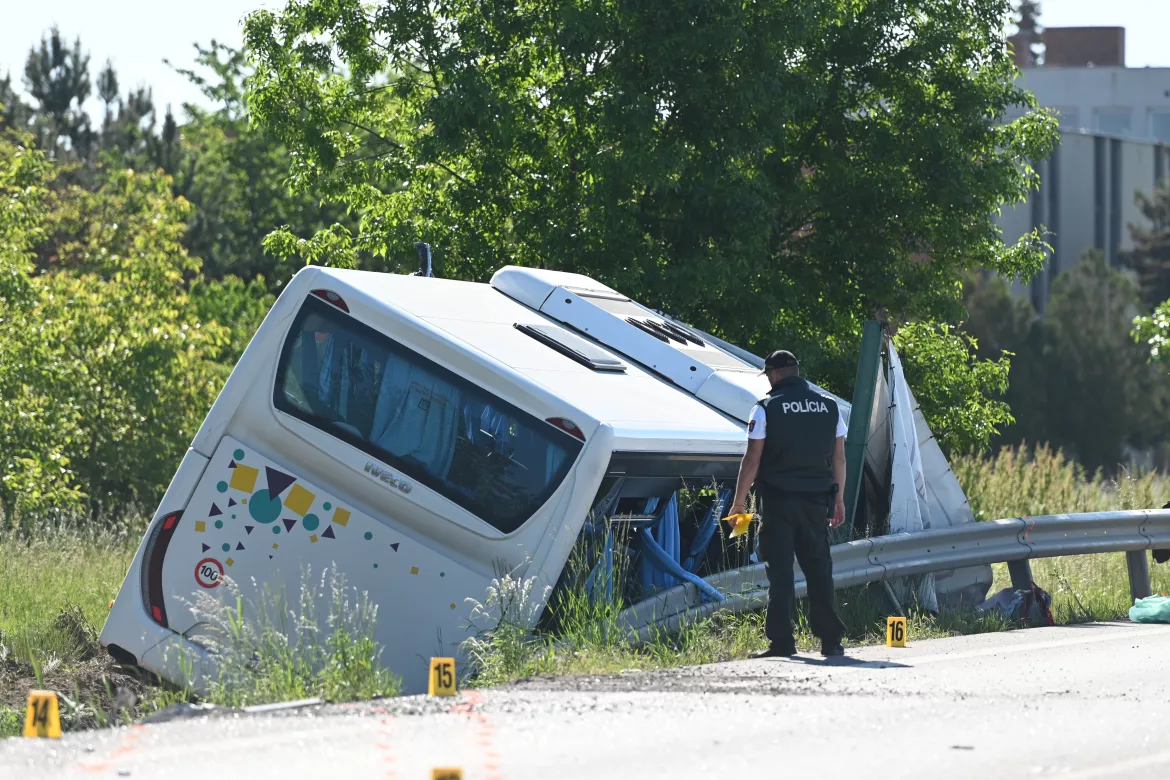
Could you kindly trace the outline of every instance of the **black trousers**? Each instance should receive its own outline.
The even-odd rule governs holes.
[[[792,649],[794,645],[792,620],[795,603],[793,561],[794,555],[806,577],[811,629],[823,642],[832,643],[840,641],[845,629],[836,612],[827,521],[832,508],[830,494],[787,493],[757,482],[757,496],[762,504],[762,522],[758,552],[765,563],[770,585],[770,602],[766,618],[765,629],[772,646],[778,649]]]

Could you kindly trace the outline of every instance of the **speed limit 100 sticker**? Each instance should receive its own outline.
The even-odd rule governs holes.
[[[196,565],[195,572],[195,578],[197,583],[204,588],[211,589],[219,585],[224,573],[223,565],[217,560],[213,558],[205,558]]]

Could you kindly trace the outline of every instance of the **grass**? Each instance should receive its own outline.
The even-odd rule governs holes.
[[[526,678],[542,676],[611,674],[632,669],[662,669],[743,659],[767,646],[763,613],[752,612],[735,615],[721,613],[691,624],[679,634],[658,636],[639,648],[621,640],[615,624],[613,640],[576,636],[532,636],[503,625],[470,641],[475,674],[465,683],[475,687],[488,687]],[[838,609],[847,627],[847,646],[882,644],[885,640],[886,618],[890,613],[875,588],[858,588],[838,593]],[[918,611],[908,614],[908,637],[910,641],[1004,630],[1012,626],[995,615],[980,615],[967,611],[932,616]],[[802,604],[796,632],[797,648],[806,653],[819,652],[819,640],[811,634]]]
[[[763,613],[719,614],[689,624],[678,634],[660,634],[637,646],[627,640],[618,616],[624,604],[591,599],[582,588],[572,584],[553,593],[549,607],[556,612],[555,630],[528,632],[528,613],[537,602],[533,579],[521,580],[506,572],[494,579],[484,603],[473,602],[473,622],[491,621],[491,627],[464,643],[473,667],[464,684],[481,688],[537,676],[609,674],[631,669],[662,669],[743,659],[767,646]],[[851,646],[885,643],[886,619],[891,613],[881,587],[870,585],[838,591],[838,612],[846,626],[846,643]],[[1013,627],[996,614],[977,614],[971,609],[932,615],[912,609],[907,616],[909,641],[1003,630]],[[799,649],[805,652],[819,652],[820,644],[809,628],[804,601],[799,604],[794,635]],[[569,561],[569,583],[582,583],[590,567],[588,557],[578,555]]]
[[[1070,461],[1059,451],[1043,446],[1033,447],[1004,447],[992,457],[961,456],[950,459],[953,469],[968,497],[977,520],[984,520],[1037,515],[1162,507],[1170,498],[1170,476],[1154,472],[1137,473],[1124,471],[1115,478],[1109,478],[1100,472],[1089,474],[1079,465]]]
[[[951,459],[953,467],[968,496],[977,519],[1162,507],[1170,498],[1170,476],[1154,472],[1123,472],[1111,479],[1099,472],[1091,474],[1047,446],[1003,448],[994,457],[984,458],[967,456]],[[1125,618],[1131,605],[1124,552],[1095,555],[1035,560],[1031,563],[1034,580],[1052,594],[1053,617],[1059,624]],[[1151,584],[1154,593],[1170,593],[1170,564],[1162,565],[1151,562]],[[1005,564],[995,564],[992,594],[1011,585]]]
[[[190,700],[194,695],[121,671],[98,645],[98,632],[137,548],[138,540],[114,533],[53,528],[30,538],[13,535],[0,541],[0,681],[0,737],[16,736],[22,731],[24,707],[29,689],[46,688],[59,692],[62,727],[68,731],[134,720],[176,702]],[[224,658],[223,673],[214,683],[208,701],[234,707],[312,697],[343,702],[397,694],[401,684],[379,662],[380,650],[372,640],[377,611],[364,596],[344,587],[344,580],[327,573],[313,579],[306,573],[305,587],[292,604],[282,598],[267,598],[260,604],[249,604],[233,596],[228,604],[207,598],[194,605],[202,619],[218,627],[207,639]],[[309,594],[330,593],[322,608]]]
[[[33,540],[14,535],[0,538],[0,642],[0,737],[18,734],[23,726],[23,711],[28,689],[43,687],[61,692],[60,710],[64,728],[73,729],[97,725],[119,716],[125,705],[138,700],[148,687],[143,681],[119,672],[97,644],[97,627],[103,624],[110,600],[114,598],[137,545],[136,540],[110,532],[82,532],[57,525],[43,530]]]
[[[122,673],[97,646],[96,637],[139,541],[125,532],[78,530],[78,524],[40,527],[32,537],[13,535],[0,538],[0,707],[0,737],[20,733],[27,690],[42,686],[61,692],[63,725],[69,730],[134,719],[173,702],[193,698],[189,692],[172,690]],[[226,661],[224,673],[211,692],[211,702],[234,706],[316,696],[341,702],[397,693],[399,683],[381,667],[371,631],[377,616],[364,596],[346,589],[343,581],[326,572],[306,579],[301,595],[291,600],[265,594],[258,603],[202,601],[192,606],[221,629],[213,642]],[[584,591],[584,559],[577,558],[577,580],[555,597],[556,620],[550,631],[525,631],[535,600],[532,585],[501,574],[477,615],[493,626],[467,643],[474,676],[465,683],[485,687],[536,675],[596,674],[664,668],[740,659],[765,646],[762,614],[718,615],[692,624],[676,636],[658,636],[639,648],[624,641],[616,620],[620,605],[591,601]],[[958,457],[952,463],[979,519],[1043,514],[1162,506],[1170,497],[1170,478],[1156,473],[1123,474],[1117,479],[1088,473],[1052,450],[1005,449],[991,458]],[[1053,614],[1060,624],[1124,617],[1130,604],[1123,553],[1032,561],[1034,578],[1053,595]],[[880,587],[868,586],[837,593],[850,647],[883,642],[888,607]],[[910,641],[1014,628],[1007,620],[967,610],[934,616],[911,611],[907,633]],[[796,641],[803,651],[819,650],[801,606]],[[1170,565],[1151,565],[1153,591],[1170,593]],[[1010,584],[1005,565],[996,565],[992,593]],[[320,604],[307,593],[330,592],[331,598]]]
[[[380,664],[381,650],[373,638],[378,609],[365,594],[346,587],[343,575],[328,569],[318,577],[306,570],[297,600],[290,602],[285,594],[263,592],[255,602],[248,603],[229,580],[222,600],[203,593],[193,607],[200,620],[215,628],[200,641],[217,655],[220,668],[219,678],[213,681],[208,697],[212,703],[235,707],[317,697],[330,701],[351,701],[398,695],[402,682]]]
[[[622,641],[615,614],[619,605],[593,606],[580,588],[571,588],[554,607],[563,612],[556,633],[529,635],[519,627],[527,623],[515,616],[531,596],[524,584],[499,577],[481,610],[496,617],[496,625],[468,643],[477,673],[471,684],[492,685],[534,675],[599,674],[631,668],[662,668],[742,658],[766,645],[761,614],[717,615],[694,624],[677,636],[662,636],[639,648]],[[1058,452],[1044,446],[1005,448],[992,457],[959,456],[951,462],[979,520],[1028,515],[1160,507],[1170,498],[1170,478],[1157,473],[1123,473],[1113,480],[1100,473],[1089,474]],[[1032,561],[1034,579],[1053,596],[1053,618],[1061,625],[1126,617],[1130,602],[1124,553]],[[838,610],[847,628],[846,643],[852,646],[884,643],[889,606],[879,587],[867,586],[838,592]],[[979,614],[969,609],[933,615],[912,610],[907,616],[910,641],[1021,628],[996,614]],[[801,651],[816,651],[820,645],[809,629],[802,602],[797,620],[796,641]],[[1170,592],[1170,566],[1151,565],[1153,592]],[[1005,564],[993,565],[994,582],[989,595],[1011,584]],[[587,561],[569,562],[586,571]]]
[[[63,660],[75,659],[85,649],[75,633],[60,630],[56,618],[67,608],[76,608],[90,626],[100,626],[104,621],[110,601],[116,596],[139,540],[106,533],[83,534],[56,528],[31,540],[14,537],[0,539],[0,559],[5,563],[0,572],[0,631],[10,652],[21,660],[57,658]]]

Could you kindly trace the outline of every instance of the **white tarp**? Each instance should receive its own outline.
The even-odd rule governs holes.
[[[914,413],[917,405],[909,388],[895,346],[890,342],[887,378],[890,391],[889,421],[891,430],[892,452],[889,525],[891,533],[915,533],[932,527],[926,478],[924,474]],[[905,600],[912,592],[921,607],[931,612],[938,612],[938,604],[933,574],[920,575],[891,584],[900,600]]]

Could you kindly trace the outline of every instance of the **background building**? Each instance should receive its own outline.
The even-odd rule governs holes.
[[[1042,185],[1025,204],[1003,211],[998,220],[1005,241],[1012,242],[1035,227],[1047,227],[1053,252],[1047,269],[1019,292],[1029,295],[1037,309],[1043,313],[1053,277],[1076,264],[1086,249],[1098,248],[1114,266],[1120,253],[1131,248],[1128,226],[1144,220],[1135,203],[1135,192],[1151,193],[1165,182],[1170,163],[1170,119],[1170,68],[1125,68],[1124,28],[1047,28],[1038,36],[1024,30],[1013,39],[1016,59],[1021,68],[1021,84],[1035,95],[1041,106],[1055,110],[1060,120],[1061,142],[1051,158],[1037,163]],[[1043,55],[1039,61],[1028,40],[1043,41]]]
[[[1027,202],[1003,211],[997,220],[1005,241],[1010,243],[1036,228],[1046,228],[1052,251],[1047,267],[1028,285],[1019,287],[1019,292],[1028,294],[1037,310],[1044,312],[1052,278],[1075,265],[1087,249],[1096,248],[1102,252],[1111,265],[1117,265],[1119,254],[1132,248],[1128,225],[1142,223],[1144,219],[1135,202],[1135,192],[1152,193],[1156,187],[1164,183],[1170,167],[1170,147],[1152,141],[1130,139],[1078,130],[1062,130],[1060,143],[1050,158],[1037,164],[1041,182],[1040,189],[1032,193]]]

